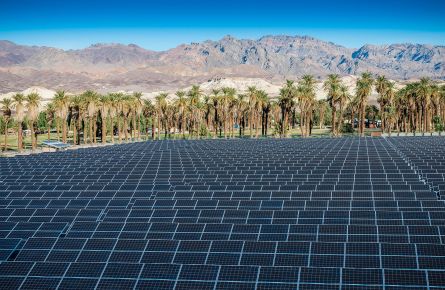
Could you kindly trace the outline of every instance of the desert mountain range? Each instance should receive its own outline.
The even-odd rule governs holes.
[[[72,50],[64,50],[50,47],[18,45],[9,41],[0,41],[0,93],[24,90],[36,86],[53,90],[62,89],[75,93],[89,89],[101,92],[118,91],[139,91],[148,92],[165,91],[188,87],[192,84],[213,84],[231,80],[235,83],[265,82],[260,87],[271,87],[266,91],[274,91],[287,78],[295,79],[304,74],[312,74],[321,80],[329,73],[338,73],[349,79],[364,71],[385,75],[389,78],[400,82],[425,76],[438,80],[445,80],[445,46],[440,46],[417,44],[365,45],[358,49],[348,48],[332,43],[305,36],[265,36],[257,40],[241,39],[227,36],[218,41],[205,41],[201,43],[183,44],[166,51],[153,51],[142,48],[134,44],[96,44],[84,49]]]

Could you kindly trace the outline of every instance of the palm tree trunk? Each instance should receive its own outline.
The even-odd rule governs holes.
[[[332,135],[335,136],[336,136],[336,110],[335,106],[332,106],[332,119],[331,123],[332,129]]]
[[[403,118],[403,130],[405,133],[406,135],[407,129],[407,118],[405,115]]]
[[[93,125],[92,118],[90,117],[88,121],[89,129],[89,141],[91,145],[93,141],[92,135],[93,127]]]
[[[319,129],[322,129],[324,121],[324,111],[320,111],[319,120]]]
[[[267,113],[265,116],[265,137],[269,136],[268,135],[269,121],[269,109]]]
[[[111,143],[113,144],[115,143],[114,132],[114,118],[112,117],[110,117],[110,129],[111,139]]]
[[[259,129],[261,126],[262,133],[261,131],[261,135],[263,135],[262,116],[263,115],[258,112],[257,113],[256,133],[256,138],[260,137],[259,136]]]
[[[60,141],[60,122],[58,117],[56,117],[56,128],[57,136],[57,140]]]
[[[283,127],[283,134],[285,138],[288,136],[288,127],[289,117],[289,113],[286,108]]]
[[[76,128],[77,134],[76,139],[76,143],[74,144],[80,145],[80,134],[82,123],[80,115],[77,120],[77,124]]]
[[[160,126],[161,128],[160,115],[158,111],[157,120],[157,139],[160,140],[160,131],[161,129]]]
[[[83,143],[86,145],[88,142],[88,134],[87,123],[86,125],[87,120],[85,119],[83,122]]]
[[[259,115],[258,112],[255,112],[255,138],[258,138],[259,136],[259,123],[260,119],[258,115]]]
[[[4,150],[6,153],[8,145],[7,141],[8,135],[8,121],[5,121],[4,139]]]
[[[184,140],[185,138],[185,136],[186,122],[185,123],[186,120],[184,112],[182,115],[181,122],[182,122],[181,126],[181,130],[183,138]]]
[[[425,124],[425,129],[427,133],[430,133],[430,111],[432,111],[428,107],[432,105],[430,103],[427,107],[426,105],[425,116],[425,120],[426,126]]]
[[[118,133],[118,141],[120,145],[122,142],[122,134],[121,121],[118,115],[117,119]]]
[[[103,144],[105,144],[107,140],[106,141],[107,137],[107,129],[106,118],[104,117],[102,117],[102,136],[101,140]]]
[[[306,136],[307,138],[310,134],[310,131],[311,127],[310,129],[311,121],[311,110],[308,110],[306,117],[306,130],[305,130]]]
[[[381,131],[384,132],[385,132],[385,125],[386,121],[385,114],[385,109],[381,104]]]
[[[355,115],[355,111],[351,109],[351,116],[350,121],[353,131],[354,129],[354,123],[355,119],[354,121]]]
[[[73,119],[70,120],[70,125],[68,127],[68,133],[67,138],[68,140],[70,136],[69,135],[69,131],[72,131],[74,135],[75,130],[74,132],[74,130],[75,124]],[[74,141],[74,137],[73,135],[73,139]]]
[[[413,125],[414,127],[413,131],[415,135],[416,132],[421,133],[422,130],[421,113],[418,109],[416,109],[414,117]]]
[[[128,128],[128,119],[125,115],[124,117],[124,121],[123,126],[124,134],[125,142],[128,142],[129,141]]]
[[[132,139],[134,139],[131,141],[135,141],[136,137],[136,129],[137,131],[136,124],[136,117],[135,113],[133,114],[132,115],[132,132],[131,130],[132,135]]]
[[[31,137],[31,146],[33,152],[35,150],[34,143],[34,128],[33,121],[30,121],[30,125]]]
[[[75,121],[73,124],[73,145],[76,145],[77,143],[77,125]]]
[[[22,126],[22,122],[18,122],[18,130],[17,132],[18,138],[17,137],[18,142],[18,150],[20,153],[23,149],[23,135]]]
[[[217,138],[218,130],[218,126],[217,121],[214,120],[214,126],[213,124],[214,130],[213,135],[213,139],[216,139]]]
[[[249,133],[251,139],[253,135],[253,111],[253,110],[251,109],[250,119],[249,120],[250,129]]]
[[[224,117],[223,123],[224,121],[224,138],[226,138],[227,126],[227,117],[225,112],[224,111],[224,115],[223,119]],[[252,135],[252,130],[251,133]]]
[[[48,122],[47,127],[47,140],[50,141],[50,137],[51,123]]]
[[[67,142],[67,124],[66,119],[62,119],[62,142],[65,143]]]
[[[38,132],[35,130],[33,131],[34,139],[34,144],[33,142],[34,149],[37,149]]]
[[[305,137],[305,117],[303,113],[301,111],[300,113],[300,125],[299,123],[301,137]]]
[[[175,139],[176,141],[177,137],[177,130],[179,130],[179,120],[174,120],[173,123],[173,139]]]
[[[97,127],[96,118],[94,118],[93,127],[93,143],[96,144],[97,142]]]
[[[241,117],[239,117],[238,121],[239,129],[238,127],[239,131],[238,133],[240,138],[242,135],[242,121]]]
[[[137,127],[136,125],[137,133],[137,140],[140,141],[141,139],[141,122],[140,115],[138,115],[137,118]]]
[[[285,108],[282,114],[282,121],[281,123],[282,127],[281,129],[282,133],[282,137],[286,138],[287,124],[287,111]]]
[[[231,138],[234,138],[234,116],[232,112],[230,115],[230,124]]]
[[[365,105],[366,104],[362,103],[361,108],[362,109],[361,113],[362,117],[361,115],[361,121],[360,121],[362,128],[361,126],[360,135],[362,137],[366,136],[365,135],[365,115],[366,117],[365,109]]]

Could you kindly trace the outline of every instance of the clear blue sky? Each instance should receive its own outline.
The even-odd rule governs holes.
[[[421,1],[405,0],[346,1],[324,0],[291,1],[273,0],[266,1],[256,0],[213,0],[199,1],[195,0],[175,1],[168,0],[122,1],[110,0],[106,1],[62,0],[0,0],[0,39],[7,39],[21,44],[53,46],[66,49],[86,47],[93,43],[104,42],[134,43],[148,49],[161,50],[171,48],[181,43],[198,42],[208,39],[217,40],[228,34],[241,38],[256,38],[269,34],[308,35],[340,44],[349,47],[359,47],[366,43],[380,44],[402,42],[427,43],[445,45],[445,0],[425,0]]]

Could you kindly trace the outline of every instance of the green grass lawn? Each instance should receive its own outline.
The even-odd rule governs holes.
[[[321,129],[317,128],[313,128],[311,137],[327,137],[331,136],[330,128],[325,128]],[[7,139],[8,141],[8,151],[17,151],[17,135],[10,134]],[[301,133],[300,128],[295,128],[290,130],[289,136],[293,138],[297,138],[301,137]],[[24,149],[31,149],[31,136],[27,136],[23,138],[24,145]],[[47,134],[39,134],[38,137],[38,147],[42,146],[42,141],[48,140]],[[184,139],[183,135],[178,133],[178,134],[167,137],[167,139]],[[367,129],[364,134],[368,136],[374,131],[380,131],[380,129]],[[3,151],[4,143],[4,135],[0,135],[0,147]],[[50,133],[50,140],[58,140],[56,133]],[[69,134],[67,142],[73,144],[73,139],[71,134]],[[356,131],[355,133],[343,134],[343,136],[355,136],[357,135]],[[249,130],[246,130],[244,137],[249,138]],[[268,137],[273,137],[272,130],[269,129]],[[235,138],[239,138],[239,132],[237,129],[235,132]],[[206,137],[200,137],[203,139],[213,138],[213,135],[210,135]],[[111,136],[107,136],[107,143],[111,143]],[[162,131],[159,138],[166,139]],[[141,139],[146,141],[146,135],[141,135]],[[189,134],[185,134],[185,139],[187,139],[191,136]],[[115,136],[115,143],[118,143],[118,138],[119,137]],[[100,137],[98,137],[96,142],[101,143]],[[149,134],[148,139],[151,140],[151,134]],[[83,140],[81,140],[81,145],[83,144]],[[219,134],[217,138],[221,138]],[[197,137],[193,136],[194,140]],[[156,140],[157,135],[155,135]]]
[[[8,150],[12,150],[15,151],[18,149],[17,144],[17,135],[9,135],[7,139],[8,141]],[[27,136],[23,138],[23,141],[24,149],[30,149],[31,147],[31,136]],[[38,146],[40,146],[42,142],[43,141],[47,140],[47,134],[40,134],[42,135],[38,135]],[[0,140],[1,147],[3,150],[4,146],[4,135],[1,135]],[[53,133],[51,133],[51,140],[57,140],[57,134]],[[72,143],[72,138],[70,138],[70,139]]]

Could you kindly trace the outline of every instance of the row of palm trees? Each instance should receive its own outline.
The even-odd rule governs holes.
[[[7,137],[8,125],[10,120],[12,116],[12,109],[14,106],[15,112],[14,118],[17,123],[18,149],[20,152],[23,148],[23,134],[22,130],[25,117],[25,109],[26,111],[26,118],[29,123],[29,127],[31,131],[31,143],[33,149],[37,147],[37,137],[35,133],[35,123],[39,114],[39,108],[41,97],[36,93],[31,93],[26,96],[22,94],[17,94],[12,97],[12,99],[8,98],[4,98],[1,102],[3,121],[5,123],[4,134],[5,132],[4,145],[4,150],[7,151]]]
[[[316,119],[321,129],[328,120],[326,113],[331,112],[330,120],[332,136],[340,136],[344,130],[345,120],[353,127],[356,117],[358,121],[358,133],[363,137],[365,129],[365,120],[369,112],[368,99],[374,87],[379,95],[378,101],[382,123],[382,131],[390,133],[394,130],[401,132],[429,132],[433,129],[441,132],[445,115],[445,86],[439,86],[429,79],[425,78],[397,90],[394,83],[382,76],[374,77],[366,71],[357,78],[355,93],[351,94],[339,75],[331,74],[323,83],[323,89],[326,94],[326,99],[316,101],[316,79],[310,75],[304,75],[298,82],[287,80],[280,90],[279,95],[271,98],[266,92],[250,86],[245,93],[239,93],[234,88],[226,87],[219,89],[213,89],[210,95],[205,95],[199,86],[193,86],[189,91],[177,91],[174,99],[169,99],[167,93],[158,94],[154,100],[143,100],[141,93],[128,94],[116,93],[101,95],[93,91],[87,91],[79,95],[71,95],[59,90],[43,111],[46,122],[49,140],[51,129],[55,127],[58,141],[67,142],[70,137],[74,144],[98,143],[98,137],[102,143],[140,140],[142,136],[161,139],[161,131],[165,138],[201,138],[205,136],[234,138],[238,129],[238,136],[246,136],[245,129],[249,130],[248,135],[253,138],[270,135],[269,129],[273,130],[272,134],[281,137],[289,137],[290,128],[298,126],[302,137],[310,136]],[[5,126],[5,136],[4,149],[7,149],[7,128],[12,117],[15,121],[17,128],[17,147],[20,152],[23,148],[23,123],[26,119],[30,130],[33,150],[37,147],[36,123],[39,113],[41,98],[36,92],[28,95],[16,94],[11,99],[6,98],[1,101],[3,119]]]
[[[376,90],[379,95],[378,102],[380,107],[380,111],[382,122],[382,131],[390,134],[394,129],[398,132],[410,132],[414,133],[418,132],[422,133],[436,131],[440,132],[444,130],[445,110],[445,86],[440,86],[427,78],[423,78],[416,82],[410,83],[399,90],[395,89],[395,84],[383,76],[376,77]]]

